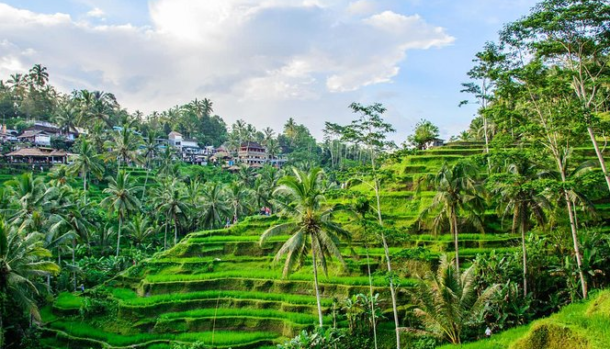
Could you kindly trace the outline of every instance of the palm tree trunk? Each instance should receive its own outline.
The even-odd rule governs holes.
[[[87,191],[87,172],[85,171],[83,171],[83,189],[86,194]]]
[[[74,269],[73,272],[73,283],[74,291],[78,290],[77,289],[76,275],[75,260],[75,251],[76,245],[76,241],[75,237],[72,241],[72,264]]]
[[[165,225],[164,243],[164,250],[167,250],[167,243],[168,227],[168,222],[166,222]]]
[[[603,156],[596,141],[594,133],[591,127],[589,126],[588,125],[587,130],[588,132],[592,143],[596,152],[597,157],[604,175],[609,190],[610,192],[610,174],[607,169],[605,163]]]
[[[178,244],[177,243],[178,238],[178,234],[177,223],[175,215],[174,216],[173,220],[174,222],[174,234],[175,232],[174,241],[174,245]]]
[[[451,213],[450,224],[451,232],[453,236],[455,252],[455,257],[456,273],[458,273],[458,275],[460,271],[459,262],[459,243],[458,238],[457,219],[456,215],[455,210],[454,208],[451,209]]]
[[[522,210],[521,225],[522,250],[523,257],[523,292],[524,298],[526,297],[528,292],[527,285],[527,260],[526,237],[526,218],[527,218],[523,212],[525,210]]]
[[[312,244],[312,261],[313,267],[314,281],[316,296],[317,305],[319,320],[319,327],[323,329],[323,319],[321,305],[321,301],[320,297],[318,281],[317,264],[315,248],[313,246],[313,242]]]
[[[140,201],[143,202],[144,202],[145,195],[146,191],[147,182],[149,175],[150,170],[147,165],[146,171],[145,184],[144,182],[143,189]]]
[[[369,282],[369,292],[371,307],[371,317],[372,325],[374,340],[374,348],[376,349],[378,348],[377,343],[376,320],[375,317],[375,311],[373,299],[373,289],[371,273],[370,262],[368,250],[368,246],[369,245],[365,244],[365,249],[367,261],[367,270]]]
[[[118,257],[120,252],[120,242],[121,238],[122,220],[122,216],[123,215],[119,214],[119,224],[118,229],[117,244],[116,257]]]

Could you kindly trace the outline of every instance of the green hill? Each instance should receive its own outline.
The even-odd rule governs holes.
[[[601,349],[610,348],[610,337],[608,333],[610,326],[610,291],[604,291],[587,302],[567,306],[558,313],[547,318],[535,321],[531,324],[493,335],[492,338],[457,346],[446,345],[440,349],[452,349],[456,348],[469,349],[527,349],[531,348],[542,349]]]
[[[261,348],[274,345],[297,334],[304,329],[312,329],[317,321],[316,304],[310,262],[284,280],[280,267],[272,263],[273,256],[287,236],[276,237],[263,247],[259,246],[259,237],[268,227],[279,222],[281,218],[258,216],[248,218],[232,228],[191,233],[175,246],[133,267],[106,284],[81,295],[61,294],[52,305],[42,310],[45,327],[44,343],[49,348],[113,348],[134,347],[154,349],[170,348],[173,343],[202,342],[207,345],[222,348]],[[390,254],[396,257],[411,249],[425,246],[432,261],[442,253],[452,254],[453,246],[449,231],[439,235],[421,234],[413,227],[419,213],[433,197],[434,192],[423,192],[414,200],[413,183],[419,176],[438,170],[444,161],[454,162],[466,156],[482,153],[481,143],[460,143],[388,162],[383,169],[393,172],[395,180],[385,183],[382,194],[382,208],[386,220],[393,222],[400,238],[392,240]],[[383,249],[375,246],[366,250],[357,235],[351,244],[342,247],[347,266],[346,271],[336,264],[330,263],[328,276],[319,277],[326,324],[333,321],[333,304],[359,293],[368,293],[367,262],[374,270],[384,270]],[[486,214],[486,234],[475,233],[466,227],[460,231],[460,257],[466,259],[495,250],[498,254],[518,250],[519,237],[507,233],[494,211]],[[374,290],[379,293],[387,320],[380,327],[380,337],[392,343],[393,329],[390,298],[386,278],[381,274],[373,277]],[[416,272],[420,271],[416,260],[405,267],[404,259],[394,258],[393,267],[398,273],[400,287],[410,287]],[[364,184],[351,189],[367,196],[373,195]],[[346,215],[338,218],[349,227],[351,219]],[[340,197],[329,200],[334,203],[343,202],[348,198]],[[406,304],[405,294],[400,292],[399,304]],[[608,205],[599,205],[608,212]]]

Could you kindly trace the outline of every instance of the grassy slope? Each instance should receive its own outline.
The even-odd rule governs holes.
[[[198,340],[211,343],[210,331],[215,331],[214,340],[219,347],[248,348],[265,347],[313,326],[316,321],[315,299],[312,286],[310,262],[306,261],[301,269],[284,279],[281,275],[281,265],[273,265],[272,257],[287,236],[277,237],[265,246],[259,246],[258,239],[267,227],[278,222],[277,218],[252,217],[229,229],[192,233],[173,248],[128,271],[100,290],[117,304],[117,313],[82,319],[77,315],[84,299],[67,294],[61,295],[52,307],[45,309],[43,318],[58,335],[45,339],[49,348],[85,348],[107,345],[116,346],[137,344],[144,348],[157,349],[167,348],[170,341],[191,342]],[[408,235],[409,228],[416,220],[419,212],[431,199],[434,193],[424,191],[414,200],[413,183],[419,176],[438,170],[444,161],[455,162],[464,156],[481,153],[480,144],[463,144],[436,149],[386,165],[386,169],[393,171],[398,181],[383,184],[382,205],[386,219],[393,221],[403,238],[394,242],[390,254],[397,254],[406,249],[423,246],[430,250],[432,258],[453,250],[451,238],[447,233],[436,236],[426,234]],[[320,276],[326,322],[330,322],[332,302],[359,293],[368,293],[368,279],[365,272],[368,261],[374,270],[383,268],[382,249],[374,246],[368,249],[368,260],[363,243],[356,238],[351,247],[343,246],[347,269],[331,262],[328,276]],[[502,232],[498,219],[491,211],[488,216],[487,234],[478,234],[465,229],[460,234],[461,257],[466,259],[489,251],[509,252],[515,249],[519,238]],[[383,276],[374,276],[375,292],[380,292],[386,312],[390,310],[388,291]],[[411,283],[412,272],[398,262],[394,267],[401,279],[401,286],[408,287]],[[352,188],[370,197],[371,190],[362,185]],[[339,216],[340,220],[352,229],[349,216]],[[349,201],[341,198],[331,200],[336,203]],[[386,328],[391,340],[391,326],[380,326]],[[525,329],[516,329],[517,336],[523,334]],[[141,181],[143,173],[133,173]]]
[[[604,291],[593,297],[590,301],[567,306],[558,313],[547,318],[535,321],[531,324],[493,335],[492,338],[462,345],[463,346],[447,345],[440,349],[524,349],[532,348],[539,349],[605,349],[610,348],[610,291]]]

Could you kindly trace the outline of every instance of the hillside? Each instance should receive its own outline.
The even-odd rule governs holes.
[[[281,221],[276,217],[257,216],[248,218],[231,228],[191,233],[175,246],[131,268],[104,285],[77,295],[66,293],[60,295],[52,306],[42,310],[45,329],[44,344],[50,348],[118,348],[132,346],[153,349],[171,348],[172,343],[193,343],[198,341],[210,346],[221,348],[268,348],[294,336],[304,329],[312,329],[316,321],[316,301],[312,283],[312,269],[309,262],[284,280],[281,274],[281,267],[272,263],[273,256],[287,236],[274,237],[271,242],[261,247],[258,239],[265,229]],[[390,252],[395,257],[415,248],[424,247],[428,258],[427,262],[397,258],[393,260],[402,288],[412,286],[414,274],[424,272],[442,252],[452,254],[453,246],[450,234],[433,235],[418,232],[413,226],[419,213],[435,194],[431,192],[414,193],[413,183],[419,176],[437,171],[444,162],[454,162],[466,156],[483,153],[479,143],[467,143],[434,149],[388,163],[384,168],[394,173],[395,181],[385,183],[382,195],[382,207],[385,219],[394,223],[400,237],[392,241]],[[332,323],[340,302],[353,295],[361,293],[368,294],[367,261],[373,270],[383,270],[383,249],[377,246],[366,249],[358,234],[351,244],[341,247],[348,268],[344,270],[336,264],[329,265],[329,274],[320,278],[326,324]],[[518,250],[519,237],[504,232],[508,230],[492,210],[486,213],[486,234],[463,228],[460,233],[460,258],[466,262],[480,253],[506,253]],[[387,319],[380,326],[380,335],[392,341],[391,305],[384,275],[375,275],[373,279],[374,292],[379,292]],[[351,189],[368,196],[373,195],[363,184]],[[352,228],[349,216],[341,216],[341,220]],[[401,291],[399,304],[407,305],[405,295]],[[346,198],[334,198],[331,202],[343,202]],[[582,156],[589,156],[588,150],[581,150]],[[599,205],[603,212],[608,212],[606,205]],[[339,318],[338,325],[345,325],[344,320]]]
[[[493,335],[492,338],[466,344],[458,347],[465,349],[525,349],[529,348],[544,349],[561,349],[565,348],[576,349],[602,349],[610,347],[610,338],[607,333],[610,326],[610,291],[603,291],[587,302],[569,305],[556,314],[544,319],[538,320],[526,326],[519,327],[511,330]],[[459,346],[442,346],[441,349],[453,349]]]

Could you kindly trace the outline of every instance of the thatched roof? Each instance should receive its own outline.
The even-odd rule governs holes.
[[[66,151],[47,148],[24,148],[11,152],[4,156],[23,157],[64,157],[68,155]]]

